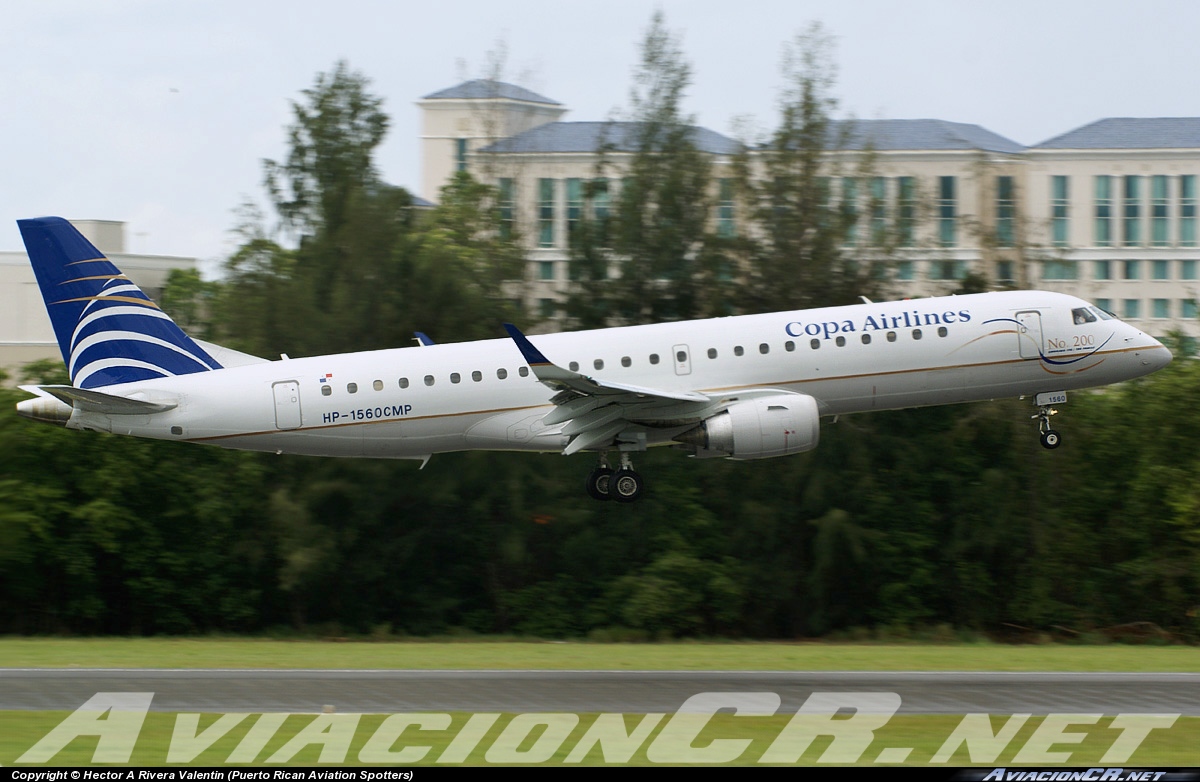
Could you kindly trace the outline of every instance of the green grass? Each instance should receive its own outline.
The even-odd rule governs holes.
[[[859,670],[1195,672],[1200,669],[1200,650],[1183,646],[1104,646],[963,644],[959,645],[883,644],[688,642],[653,644],[606,644],[582,642],[472,641],[467,642],[263,640],[156,638],[33,639],[0,637],[0,667],[95,668],[265,668],[585,670]]]
[[[260,717],[253,714],[246,716],[203,751],[176,757],[169,755],[177,714],[150,712],[138,734],[129,760],[135,766],[274,764],[267,762],[318,717],[295,714],[286,717],[281,726],[264,734],[270,739],[250,753],[251,760],[231,758]],[[471,715],[453,712],[441,718],[449,721],[443,731],[412,726],[397,735],[398,725],[384,726],[385,715],[337,715],[343,727],[330,730],[325,723],[314,724],[311,735],[325,728],[322,738],[335,747],[328,764],[364,765],[360,752],[370,744],[377,753],[429,747],[420,761],[391,760],[394,763],[435,765]],[[579,745],[598,717],[585,713],[572,726],[572,717],[557,717],[565,727],[557,740],[528,723],[518,731],[511,714],[500,715],[466,756],[466,764],[488,764],[490,754],[502,751],[507,744],[511,753],[537,751],[539,739],[546,735],[548,765],[561,764]],[[904,765],[927,765],[963,720],[956,716],[895,715],[877,732],[854,762],[867,766],[878,762],[884,749],[909,749]],[[754,765],[781,734],[792,716],[746,717],[723,713],[714,715],[691,743],[703,751],[712,741],[750,740],[740,753],[734,747],[732,764]],[[1127,766],[1200,766],[1200,718],[1183,717],[1169,728],[1151,731],[1128,761],[1116,761]],[[1083,734],[1079,744],[1062,738],[1044,751],[1066,754],[1033,765],[1077,767],[1098,765],[1122,732],[1110,726],[1111,715],[1092,724],[1072,724],[1062,729],[1065,734]],[[68,717],[68,712],[0,712],[0,763],[8,767]],[[983,765],[1022,765],[1013,761],[1023,747],[1044,744],[1040,739],[1030,742],[1044,718],[1031,717],[997,756],[976,758]],[[47,760],[54,766],[92,765],[98,742],[95,737],[76,738]],[[320,762],[321,746],[301,740],[283,752],[276,764],[314,765]],[[671,716],[662,718],[636,747],[628,762],[648,765],[647,750],[661,733]],[[832,740],[820,736],[799,756],[799,765],[819,765]],[[972,765],[966,746],[959,745],[946,766]],[[589,743],[582,764],[596,765],[604,762],[600,748]],[[630,733],[648,716],[626,715],[623,728]],[[216,717],[207,715],[197,723],[201,732],[214,724]],[[992,718],[991,727],[998,732],[1009,717]],[[798,750],[799,744],[794,741],[780,743]],[[504,758],[491,754],[491,763]]]

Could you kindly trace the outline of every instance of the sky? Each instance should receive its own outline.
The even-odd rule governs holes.
[[[1028,146],[1105,117],[1200,116],[1200,68],[1195,61],[1200,4],[1185,0],[746,0],[606,0],[601,4],[548,0],[449,0],[439,3],[344,0],[40,0],[6,5],[0,31],[0,250],[22,249],[15,219],[44,215],[126,221],[129,252],[196,257],[210,277],[234,248],[235,209],[249,200],[266,207],[262,160],[284,158],[293,101],[341,59],[368,78],[392,124],[375,160],[386,182],[416,190],[420,182],[417,99],[489,71],[489,60],[504,52],[502,76],[569,107],[565,120],[604,120],[626,109],[641,40],[658,8],[693,70],[685,108],[702,126],[731,135],[739,117],[764,130],[775,123],[784,45],[815,21],[834,39],[838,115],[865,118],[933,118],[979,125]]]

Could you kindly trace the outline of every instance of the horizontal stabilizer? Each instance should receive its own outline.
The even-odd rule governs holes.
[[[51,396],[78,410],[113,415],[147,415],[176,408],[177,403],[163,403],[118,396],[88,389],[81,389],[64,385],[48,385],[46,386],[20,386],[22,390],[42,396]]]

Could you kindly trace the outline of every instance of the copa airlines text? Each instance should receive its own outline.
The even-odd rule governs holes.
[[[422,334],[419,347],[269,361],[192,339],[64,219],[42,218],[18,221],[73,384],[22,387],[36,396],[18,404],[20,414],[73,428],[278,453],[427,460],[435,452],[494,450],[599,454],[600,464],[588,475],[587,490],[596,499],[636,500],[644,483],[631,464],[632,455],[655,445],[674,445],[698,457],[769,458],[816,448],[822,416],[1010,397],[1034,397],[1043,445],[1056,448],[1060,435],[1048,423],[1069,390],[1101,386],[1149,374],[1170,362],[1171,354],[1160,342],[1077,297],[1041,291],[999,292],[533,336],[506,324],[507,338],[436,346]],[[606,459],[614,451],[620,458],[614,469]]]

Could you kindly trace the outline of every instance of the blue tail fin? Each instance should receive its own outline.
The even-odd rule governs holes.
[[[217,369],[221,367],[67,221],[56,216],[17,221],[72,383],[78,388],[93,388]]]

